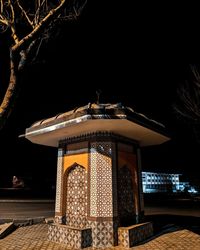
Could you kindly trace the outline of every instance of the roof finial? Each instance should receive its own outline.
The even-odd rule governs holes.
[[[99,104],[100,96],[100,94],[103,92],[101,91],[103,90],[100,89],[96,90],[97,98],[97,104]]]

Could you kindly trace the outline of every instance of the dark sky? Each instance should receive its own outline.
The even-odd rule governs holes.
[[[60,36],[42,47],[40,58],[40,63],[29,66],[23,79],[23,87],[16,108],[7,123],[5,128],[0,132],[1,158],[1,168],[3,172],[2,176],[9,177],[13,175],[32,176],[36,180],[41,180],[45,178],[55,179],[56,171],[56,149],[34,145],[24,139],[19,139],[18,135],[23,134],[26,128],[37,120],[53,116],[79,106],[96,101],[96,90],[101,88],[100,102],[111,103],[121,102],[125,105],[133,107],[136,111],[144,114],[165,124],[173,136],[173,141],[158,148],[157,155],[154,148],[144,150],[144,169],[174,172],[184,172],[194,175],[200,162],[198,154],[199,149],[194,142],[191,132],[181,121],[177,120],[172,108],[173,104],[176,100],[176,87],[187,78],[188,74],[189,63],[194,63],[198,57],[197,45],[198,41],[192,32],[193,23],[189,23],[184,12],[176,10],[170,6],[153,6],[143,5],[134,7],[114,1],[110,1],[105,5],[104,1],[89,1],[80,18],[75,22],[71,22],[64,26]]]

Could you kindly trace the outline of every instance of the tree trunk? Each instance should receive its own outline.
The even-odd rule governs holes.
[[[5,94],[1,104],[0,107],[0,129],[2,129],[12,110],[14,106],[15,101],[18,93],[19,87],[18,79],[18,75],[17,62],[16,58],[13,55],[11,50],[10,55],[10,75],[8,87]]]

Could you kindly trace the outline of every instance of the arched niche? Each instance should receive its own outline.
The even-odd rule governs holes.
[[[75,163],[67,169],[64,175],[64,181],[65,185],[64,186],[64,190],[66,214],[66,225],[73,227],[80,228],[84,228],[87,224],[87,196],[88,198],[87,191],[87,173],[85,168],[77,163]]]

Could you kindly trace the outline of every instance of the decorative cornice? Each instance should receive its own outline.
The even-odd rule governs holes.
[[[59,141],[59,147],[63,147],[67,144],[75,143],[79,142],[88,141],[103,141],[107,140],[117,142],[125,142],[131,144],[135,144],[133,145],[139,146],[139,143],[136,141],[120,135],[118,135],[112,132],[104,131],[96,131],[98,132],[94,132],[78,135],[80,136],[69,137]]]

